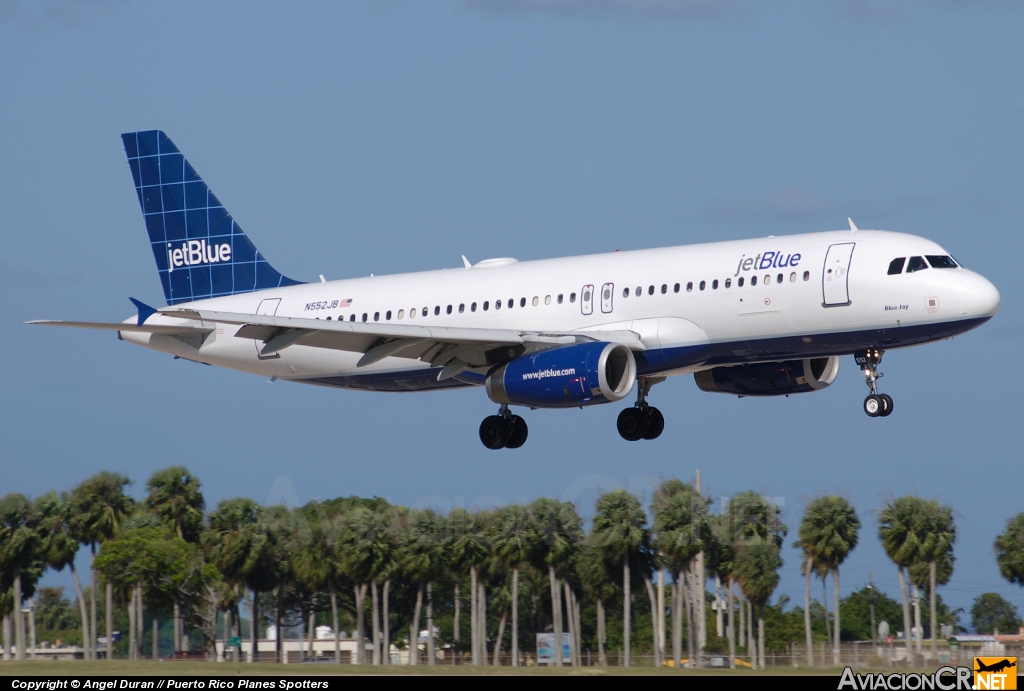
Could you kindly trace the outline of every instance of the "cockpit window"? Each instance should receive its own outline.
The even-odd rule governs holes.
[[[911,273],[929,268],[923,257],[917,256],[910,258],[907,265],[906,272]]]
[[[926,259],[932,268],[941,269],[947,269],[958,268],[957,264],[949,255],[926,255]]]
[[[893,259],[889,265],[888,270],[888,275],[897,275],[902,273],[906,259],[905,257],[898,257],[900,258]]]

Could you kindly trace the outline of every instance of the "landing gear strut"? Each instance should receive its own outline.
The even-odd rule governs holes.
[[[871,417],[885,417],[891,414],[893,407],[893,399],[887,394],[878,394],[877,380],[885,375],[877,370],[881,362],[884,351],[878,348],[871,348],[855,355],[856,362],[862,369],[865,377],[865,381],[871,392],[864,401],[863,407],[866,414]]]
[[[479,437],[486,448],[494,450],[505,448],[519,448],[526,442],[528,435],[528,425],[522,417],[512,414],[507,405],[502,404],[498,414],[486,417],[481,424],[479,430]]]
[[[660,436],[665,426],[665,421],[661,412],[656,408],[647,404],[646,397],[652,386],[664,380],[664,377],[643,377],[638,379],[638,386],[637,401],[634,407],[624,409],[617,418],[617,428],[621,437],[628,441],[637,441],[641,439],[653,440]]]

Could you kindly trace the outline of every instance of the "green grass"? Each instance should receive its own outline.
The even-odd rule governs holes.
[[[783,667],[770,668],[766,671],[736,670],[683,670],[678,672],[669,668],[658,669],[651,667],[586,667],[578,669],[566,668],[558,669],[543,667],[482,667],[441,665],[412,667],[316,664],[230,663],[201,662],[103,661],[78,661],[26,660],[0,662],[0,676],[119,676],[142,675],[171,676],[304,676],[349,674],[486,675],[559,675],[563,676],[644,675],[697,675],[701,674],[755,676],[777,674],[826,674],[840,676],[841,669],[826,670]]]

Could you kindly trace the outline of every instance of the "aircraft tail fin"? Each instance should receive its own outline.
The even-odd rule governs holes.
[[[301,283],[280,274],[266,261],[208,187],[163,131],[152,130],[121,134],[167,303],[173,305],[207,298],[255,291]]]

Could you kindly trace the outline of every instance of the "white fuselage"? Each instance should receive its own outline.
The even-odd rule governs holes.
[[[883,231],[836,231],[522,262],[493,260],[492,265],[306,284],[204,300],[177,306],[218,312],[425,326],[447,326],[561,333],[584,330],[634,331],[647,347],[637,364],[641,375],[677,374],[722,365],[800,357],[850,354],[863,347],[905,347],[952,336],[980,325],[999,309],[999,292],[983,276],[963,268],[935,268],[890,276],[886,271],[894,258],[949,254],[935,243],[916,236]],[[430,363],[392,356],[358,369],[359,353],[295,345],[270,358],[259,357],[259,342],[234,336],[240,326],[221,324],[202,344],[164,335],[122,332],[124,340],[189,359],[270,377],[353,388],[408,390],[431,388]],[[706,343],[699,361],[671,357],[676,347]],[[181,323],[174,318],[157,313],[147,323]],[[480,383],[462,379],[445,382],[444,386]]]

